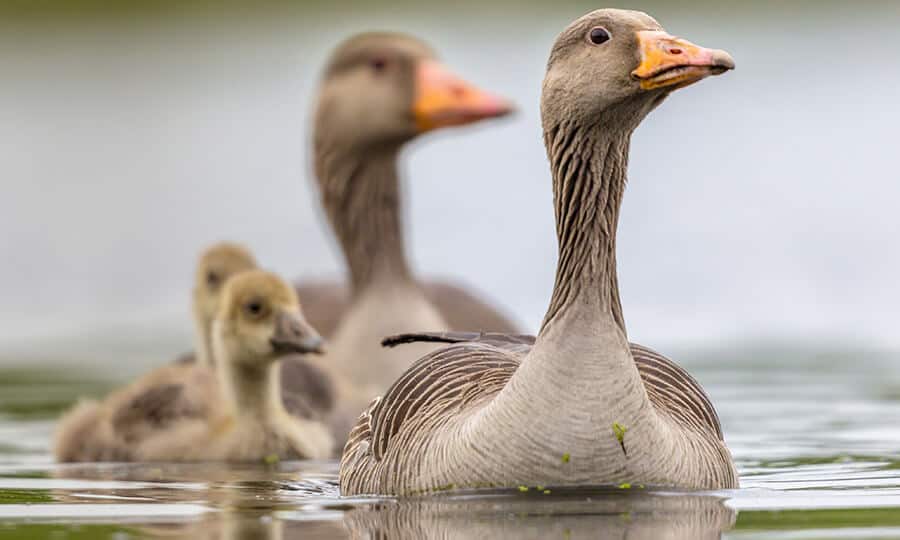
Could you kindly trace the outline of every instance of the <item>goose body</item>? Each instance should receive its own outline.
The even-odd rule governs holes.
[[[508,317],[482,299],[481,295],[462,285],[441,280],[423,279],[419,284],[426,300],[435,308],[445,326],[451,330],[462,331],[474,329],[503,333],[515,333],[517,328]],[[335,281],[314,280],[297,282],[296,289],[309,313],[309,321],[327,338],[332,338],[340,322],[347,313],[350,306],[350,289],[345,285]]]
[[[672,91],[734,67],[728,53],[705,49],[666,34],[655,20],[643,13],[619,10],[598,10],[578,19],[559,35],[550,55],[541,101],[544,138],[552,168],[559,253],[555,289],[538,336],[420,334],[388,340],[388,345],[409,342],[453,342],[422,357],[362,414],[349,437],[342,459],[340,477],[341,493],[408,495],[452,489],[529,486],[566,486],[629,483],[712,489],[737,487],[738,478],[712,405],[698,384],[683,370],[660,354],[628,343],[618,292],[615,259],[615,230],[625,184],[630,134]]]

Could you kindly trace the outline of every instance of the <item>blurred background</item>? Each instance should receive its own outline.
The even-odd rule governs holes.
[[[600,5],[581,1],[531,2],[457,0],[449,4],[402,1],[287,2],[3,1],[0,5],[0,286],[0,363],[76,362],[132,371],[190,348],[189,292],[195,256],[208,243],[228,238],[249,244],[264,265],[291,278],[340,276],[342,261],[317,205],[308,156],[311,104],[320,70],[331,48],[350,33],[373,29],[407,30],[432,44],[454,70],[480,86],[514,99],[520,112],[508,120],[426,136],[405,152],[405,195],[408,250],[420,274],[447,276],[479,288],[533,332],[541,320],[552,286],[556,254],[549,173],[542,144],[538,108],[541,79],[552,40],[570,20]],[[622,1],[617,5],[650,11],[669,31],[705,46],[728,49],[737,60],[737,71],[674,96],[635,133],[619,243],[620,282],[630,337],[658,348],[724,346],[730,343],[820,343],[894,349],[898,346],[900,196],[900,106],[897,102],[900,68],[891,49],[900,19],[900,2],[804,2]]]

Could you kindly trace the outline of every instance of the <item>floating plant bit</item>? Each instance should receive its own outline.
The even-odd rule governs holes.
[[[616,422],[614,422],[612,426],[613,431],[619,444],[622,449],[624,454],[627,455],[624,443],[624,439],[625,433],[629,430],[626,427]]]

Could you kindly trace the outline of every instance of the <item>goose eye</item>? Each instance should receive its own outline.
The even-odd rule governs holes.
[[[370,65],[375,73],[382,73],[386,69],[387,65],[387,60],[383,58],[379,57],[371,60]]]
[[[594,27],[590,32],[588,37],[591,42],[596,45],[600,45],[610,40],[611,36],[609,32],[604,28],[602,27]]]
[[[249,315],[254,318],[259,318],[263,315],[265,311],[265,307],[261,300],[251,300],[245,304],[244,311]]]

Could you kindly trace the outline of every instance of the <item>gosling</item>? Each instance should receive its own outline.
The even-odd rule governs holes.
[[[288,353],[322,353],[322,338],[305,320],[294,288],[275,275],[261,270],[252,270],[236,275],[226,282],[220,306],[212,326],[212,349],[217,364],[215,380],[208,382],[219,390],[200,393],[215,397],[205,408],[205,415],[183,416],[171,422],[166,430],[155,433],[141,441],[133,453],[140,461],[220,461],[241,462],[262,460],[268,462],[289,459],[322,459],[331,455],[335,440],[324,423],[289,415],[282,401],[278,359]]]
[[[58,462],[129,461],[134,459],[133,450],[138,442],[159,430],[165,430],[171,420],[185,416],[201,417],[207,413],[205,406],[212,401],[210,382],[215,380],[211,348],[211,323],[219,307],[222,290],[231,276],[257,267],[256,259],[245,247],[231,243],[219,243],[208,248],[200,257],[195,272],[195,282],[192,300],[192,310],[195,326],[195,363],[180,362],[155,369],[108,396],[104,401],[82,400],[62,417],[57,428],[54,444],[54,454]]]

